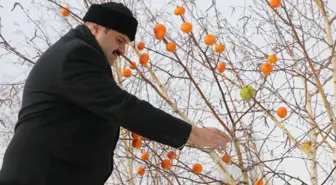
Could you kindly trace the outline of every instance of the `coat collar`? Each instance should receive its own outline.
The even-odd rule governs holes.
[[[75,34],[76,34],[75,36],[83,40],[96,49],[99,53],[105,57],[104,53],[96,39],[87,26],[83,24],[79,25],[74,29]]]
[[[71,30],[68,34],[70,34],[70,36],[76,37],[82,40],[90,45],[98,51],[103,57],[103,58],[107,58],[105,56],[103,51],[96,39],[87,26],[83,24],[82,24],[80,25],[79,25],[75,28]],[[105,63],[102,65],[107,66],[105,67],[109,69],[108,70],[111,76],[112,76],[112,72],[111,67],[108,62],[107,59],[105,59]]]

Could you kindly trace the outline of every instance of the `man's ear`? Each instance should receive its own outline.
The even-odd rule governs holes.
[[[100,27],[100,26],[96,24],[92,24],[92,30],[94,35],[98,34],[101,28]]]
[[[90,30],[92,34],[96,36],[99,32],[99,30],[100,32],[102,28],[97,24],[93,23],[88,23],[86,24],[89,29]]]

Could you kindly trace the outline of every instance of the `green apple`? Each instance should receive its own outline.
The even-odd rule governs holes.
[[[254,96],[256,92],[254,88],[251,86],[247,85],[243,87],[240,92],[240,95],[243,100],[249,100]]]

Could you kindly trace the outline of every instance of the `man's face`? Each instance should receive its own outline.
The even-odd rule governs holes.
[[[94,25],[93,28],[95,30],[91,30],[95,36],[107,59],[109,64],[112,66],[117,58],[118,57],[118,53],[123,54],[125,53],[125,49],[126,45],[129,41],[128,37],[126,35],[111,29],[108,30],[104,27],[98,25]]]

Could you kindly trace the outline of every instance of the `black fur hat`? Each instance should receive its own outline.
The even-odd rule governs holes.
[[[97,4],[92,4],[87,12],[83,18],[84,22],[88,21],[89,22],[93,22],[102,26],[115,30],[128,36],[130,40],[130,41],[134,41],[137,29],[138,23],[138,22],[130,10],[130,9],[123,5],[122,3],[108,2],[109,3]]]

